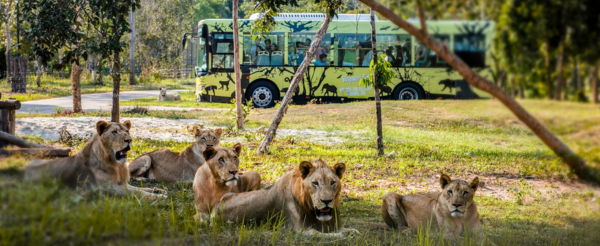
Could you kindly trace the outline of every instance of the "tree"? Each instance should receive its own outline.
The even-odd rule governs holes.
[[[575,20],[580,25],[575,25],[572,30],[571,46],[577,57],[591,66],[592,68],[590,76],[590,88],[592,92],[592,103],[599,103],[598,92],[598,76],[600,64],[600,1],[590,0],[582,0],[577,10],[578,14],[574,16]]]
[[[298,85],[303,79],[305,73],[309,65],[317,51],[322,39],[326,32],[333,17],[343,4],[342,0],[314,0],[314,3],[318,5],[324,10],[325,14],[323,22],[318,30],[305,58],[298,68],[283,99],[265,136],[259,147],[259,151],[264,154],[268,152],[268,148],[275,136],[278,127],[287,111],[288,105],[298,87]],[[261,13],[265,13],[260,18],[256,20],[253,26],[255,33],[263,34],[272,29],[275,25],[274,17],[282,6],[290,5],[297,6],[297,0],[264,0],[257,5]]]
[[[378,58],[376,46],[377,45],[376,38],[375,16],[375,12],[372,8],[370,11],[370,19],[372,34],[371,32],[372,48],[372,54],[373,58],[371,66],[376,69],[372,69],[372,82],[374,90],[374,94],[376,105],[377,129],[377,147],[379,156],[383,156],[384,154],[383,138],[382,133],[382,126],[381,105],[379,92],[378,73],[377,66],[378,68]]]
[[[419,29],[374,0],[359,0],[384,16],[389,20],[406,31],[433,51],[463,76],[466,81],[473,86],[490,94],[501,102],[527,126],[551,149],[573,170],[578,177],[599,183],[600,180],[595,172],[587,165],[583,159],[571,151],[572,150],[551,133],[535,118],[531,115],[510,96],[493,83],[479,75],[472,70],[458,57],[449,50],[448,47],[443,45],[430,36],[427,31],[426,21],[423,11],[419,10],[419,17],[422,28]]]
[[[129,83],[131,85],[136,85],[135,76],[135,34],[136,36],[135,29],[135,13],[132,8],[129,14],[130,18],[130,25],[131,29],[129,46],[130,50],[129,59]]]
[[[7,72],[6,74],[7,78],[10,77],[10,68],[11,50],[12,44],[10,34],[10,13],[12,5],[13,0],[10,0],[7,6],[6,7],[3,3],[2,6],[4,9],[2,19],[5,24],[5,28],[6,32],[5,31],[6,39],[6,62]]]
[[[234,62],[235,84],[235,92],[237,115],[237,126],[238,130],[245,130],[244,122],[244,118],[242,104],[242,96],[241,75],[239,59],[239,43],[238,20],[238,0],[233,0],[233,31],[234,53]]]

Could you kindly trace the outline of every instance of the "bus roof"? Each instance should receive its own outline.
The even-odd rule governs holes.
[[[279,13],[274,19],[277,21],[284,21],[288,20],[301,21],[321,21],[325,18],[325,14],[319,13]],[[339,14],[333,18],[333,21],[370,21],[370,14]],[[250,16],[248,20],[256,20],[261,17],[262,13],[255,13]],[[377,22],[379,20],[377,16],[374,17]]]

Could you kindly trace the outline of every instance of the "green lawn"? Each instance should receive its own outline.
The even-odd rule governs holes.
[[[158,96],[139,98],[132,100],[120,102],[120,105],[127,106],[138,106],[142,107],[147,106],[167,106],[174,107],[197,108],[231,108],[233,104],[229,103],[224,103],[196,102],[195,95],[193,89],[188,91],[180,92],[177,93],[181,96],[181,100],[175,101],[158,101]],[[170,91],[168,93],[170,94],[175,93]]]
[[[2,94],[2,99],[14,98],[22,102],[27,101],[45,99],[72,95],[71,83],[70,78],[60,78],[56,76],[47,75],[43,75],[41,79],[41,86],[37,88],[36,80],[37,76],[29,76],[27,79],[27,93],[11,93],[11,85],[4,80],[0,81],[0,91]],[[158,81],[153,81],[150,79],[138,78],[138,84],[134,86],[129,86],[128,76],[122,76],[121,87],[121,91],[140,90],[157,90],[161,87],[167,87],[171,89],[177,89],[192,88],[195,83],[194,79],[165,79]],[[90,75],[88,78],[82,76],[81,81],[81,93],[85,94],[105,92],[112,92],[113,88],[112,78],[109,76],[104,76],[104,85],[94,85]]]
[[[66,190],[53,183],[37,184],[22,183],[18,179],[19,170],[30,160],[24,156],[0,160],[0,200],[4,203],[0,210],[0,244],[14,245],[65,244],[168,244],[245,245],[252,244],[291,245],[320,243],[330,245],[447,245],[436,234],[398,232],[382,226],[379,212],[382,196],[389,191],[408,193],[439,190],[436,175],[443,171],[454,178],[471,179],[477,175],[486,185],[477,192],[476,198],[487,240],[499,245],[593,245],[600,241],[600,189],[576,179],[563,163],[507,110],[495,100],[486,101],[480,100],[464,101],[442,100],[435,101],[383,102],[384,140],[387,153],[393,152],[393,156],[376,158],[375,141],[375,111],[373,102],[295,106],[290,108],[280,128],[327,131],[329,137],[343,139],[341,143],[317,144],[309,137],[278,137],[273,144],[270,155],[260,156],[255,148],[261,141],[260,133],[238,133],[227,131],[222,146],[232,146],[231,137],[241,136],[244,141],[241,169],[258,171],[263,176],[263,185],[272,184],[287,171],[292,170],[302,160],[321,158],[329,163],[346,162],[348,170],[343,180],[342,214],[348,226],[359,230],[361,235],[340,239],[303,237],[284,228],[276,220],[264,221],[249,225],[219,224],[211,227],[194,221],[193,194],[188,184],[134,184],[166,186],[170,191],[168,200],[154,202],[140,201],[134,198],[116,198],[93,192],[82,193]],[[587,104],[526,100],[522,104],[596,169],[600,169],[600,107]],[[226,112],[206,111],[151,112],[147,115],[130,115],[126,116],[203,119],[210,126],[232,127],[235,121]],[[130,156],[130,161],[143,152],[162,147],[182,151],[188,144],[169,141],[143,140],[143,136],[134,136],[134,148]],[[247,127],[269,126],[276,109],[255,109],[248,118]],[[460,245],[472,245],[473,241],[465,240]]]

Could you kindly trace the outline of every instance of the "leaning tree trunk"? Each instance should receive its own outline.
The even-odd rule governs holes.
[[[502,103],[526,125],[551,149],[572,169],[578,177],[600,183],[600,179],[581,157],[572,152],[570,148],[557,138],[535,118],[531,115],[519,104],[506,93],[493,83],[476,73],[471,69],[457,56],[427,33],[426,29],[419,29],[376,1],[372,0],[359,0],[381,14],[393,23],[405,30],[414,37],[433,51],[461,74],[466,81],[473,86],[492,95]],[[425,18],[422,14],[420,17],[422,23],[425,23]]]
[[[135,12],[131,11],[130,12],[130,19],[131,17],[130,25],[131,29],[130,38],[130,44],[129,65],[129,73],[130,71],[129,78],[129,83],[130,85],[134,85],[136,84],[135,77],[135,57],[134,57],[136,33],[135,32]]]
[[[564,41],[561,41],[559,49],[558,61],[557,68],[557,85],[555,89],[555,94],[554,96],[555,100],[560,101],[562,100],[562,90],[564,86],[563,72],[564,66]]]
[[[305,58],[298,68],[295,74],[276,114],[264,138],[259,147],[259,151],[264,154],[268,152],[268,148],[275,136],[276,131],[284,116],[287,111],[288,105],[291,100],[293,95],[297,88],[299,83],[303,78],[306,71],[311,61],[316,53],[321,41],[327,30],[333,16],[326,16],[324,19],[322,24],[316,34],[313,42]]]
[[[239,44],[238,21],[238,0],[233,0],[233,31],[234,53],[234,59],[235,93],[235,97],[237,114],[237,126],[238,130],[245,130],[245,125],[242,104],[242,95],[241,76],[239,58]]]
[[[544,47],[546,54],[545,58],[546,76],[546,82],[547,96],[549,100],[553,99],[552,80],[551,78],[552,70],[550,67],[550,59],[551,57],[550,52],[549,41],[547,38],[544,42]]]
[[[376,69],[373,72],[373,80],[374,96],[376,105],[377,129],[377,148],[379,157],[384,155],[383,137],[382,130],[382,119],[381,104],[379,92],[378,73]],[[371,39],[372,45],[372,56],[374,67],[377,67],[378,59],[376,45],[377,45],[376,38],[375,16],[375,12],[372,8],[370,11],[370,21],[372,33]]]
[[[591,86],[592,92],[592,100],[594,104],[598,104],[599,103],[598,92],[598,76],[600,64],[600,62],[599,62],[593,67],[592,72],[592,78],[591,82],[592,82]]]
[[[81,113],[82,111],[81,99],[80,78],[79,66],[74,62],[72,63],[71,72],[72,91],[73,105],[73,111],[76,113]]]
[[[113,81],[113,92],[112,105],[111,118],[111,122],[115,122],[119,123],[120,122],[119,111],[119,104],[120,84],[121,80],[120,73],[120,57],[119,52],[114,52],[114,56],[112,73]]]

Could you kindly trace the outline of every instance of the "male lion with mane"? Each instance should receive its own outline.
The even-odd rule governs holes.
[[[246,172],[242,175],[239,171],[239,156],[242,150],[242,145],[237,143],[230,149],[222,147],[207,147],[203,154],[206,160],[206,164],[199,168],[195,176],[193,186],[195,202],[198,214],[194,217],[202,221],[207,220],[211,209],[219,202],[222,196],[230,192],[237,193],[251,191],[260,189],[261,181],[260,175],[255,171]]]
[[[165,149],[160,149],[141,155],[129,163],[129,172],[133,179],[153,179],[171,182],[176,182],[193,181],[196,171],[205,163],[205,159],[202,153],[207,147],[214,147],[219,145],[222,129],[218,128],[214,130],[206,129],[202,130],[194,127],[192,131],[196,141],[182,152],[180,153]]]
[[[479,184],[477,176],[469,183],[463,180],[451,180],[448,175],[442,174],[440,178],[440,183],[443,190],[442,192],[414,194],[404,196],[391,192],[384,195],[381,211],[383,219],[388,225],[394,228],[404,227],[408,227],[413,230],[424,229],[429,225],[438,230],[444,230],[444,238],[451,241],[456,241],[466,230],[470,230],[470,235],[477,236],[479,241],[483,242],[483,235],[480,230],[481,224],[476,204],[472,201]]]
[[[339,163],[330,168],[322,159],[313,162],[305,161],[301,162],[297,169],[284,175],[274,185],[267,189],[235,194],[226,194],[212,211],[212,218],[217,219],[236,221],[266,218],[266,216],[283,212],[289,227],[308,235],[316,234],[321,235],[342,236],[349,233],[359,233],[355,230],[350,228],[342,228],[342,222],[339,208],[342,188],[341,179],[345,169],[345,164]]]
[[[25,168],[24,177],[25,181],[35,181],[47,178],[53,179],[58,178],[66,185],[72,188],[80,187],[84,186],[91,189],[100,186],[109,193],[119,195],[126,195],[130,193],[136,194],[148,199],[165,198],[166,196],[159,194],[153,194],[152,192],[162,190],[154,188],[144,188],[134,187],[127,184],[129,177],[129,172],[126,165],[127,159],[127,153],[131,148],[132,139],[129,133],[131,126],[130,121],[125,121],[123,124],[111,122],[99,121],[96,125],[97,132],[75,156],[50,160],[37,160],[33,161]]]

